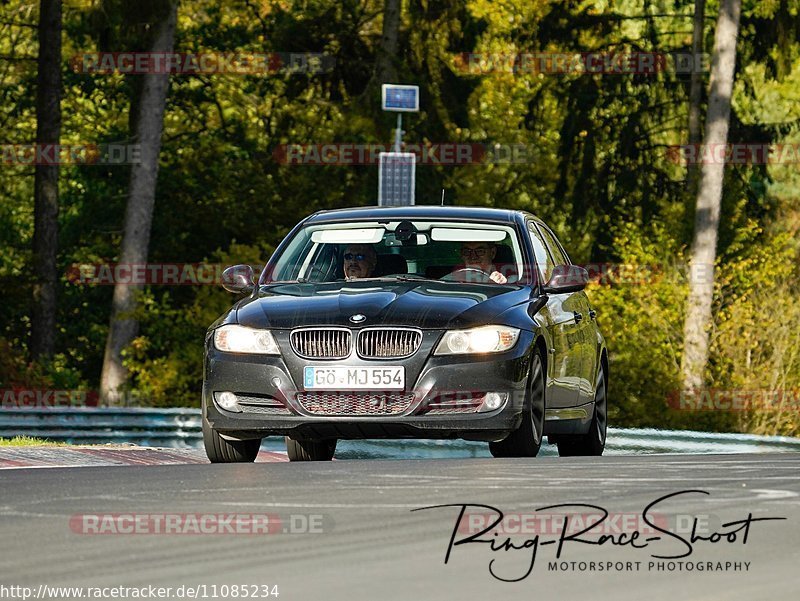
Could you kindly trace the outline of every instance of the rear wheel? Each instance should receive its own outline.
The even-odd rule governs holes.
[[[545,378],[542,358],[537,350],[533,355],[522,422],[518,428],[503,440],[489,443],[490,452],[495,457],[534,457],[538,454],[542,441],[545,411]]]
[[[337,443],[337,439],[323,440],[319,440],[307,439],[297,440],[287,436],[286,443],[287,453],[290,461],[330,461],[334,455]]]
[[[605,372],[602,367],[599,371],[596,389],[593,418],[588,432],[583,435],[559,437],[557,444],[559,456],[601,456],[604,450],[607,432],[607,384]]]
[[[262,439],[242,440],[232,441],[222,438],[218,432],[211,427],[204,416],[202,423],[204,445],[208,459],[213,463],[222,463],[253,462],[258,454]]]

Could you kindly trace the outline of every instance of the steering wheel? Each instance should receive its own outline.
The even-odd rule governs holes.
[[[444,281],[454,281],[467,282],[473,279],[466,275],[472,273],[482,275],[482,283],[488,282],[492,281],[490,273],[478,268],[467,267],[458,269],[449,274],[439,278]],[[460,277],[459,274],[462,274],[468,277]]]
[[[323,282],[327,281],[328,276],[328,272],[320,267],[315,265],[310,266],[308,273],[305,276],[305,280],[308,282]]]

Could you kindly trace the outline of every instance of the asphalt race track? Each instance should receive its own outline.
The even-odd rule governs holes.
[[[94,586],[192,586],[217,584],[278,585],[281,600],[471,599],[626,599],[635,600],[796,598],[800,560],[800,454],[746,455],[649,455],[591,458],[380,460],[346,460],[315,464],[263,463],[243,465],[180,465],[2,470],[0,477],[1,584]],[[269,514],[278,532],[267,534],[86,534],[86,514],[227,514]],[[570,511],[573,521],[596,511],[584,508],[541,510],[546,505],[580,502],[604,507],[610,514],[604,525],[617,542],[644,529],[636,544],[646,548],[565,540],[560,560],[554,564],[561,524],[552,515]],[[458,541],[478,532],[490,509],[468,509],[461,528],[453,533],[460,507],[410,510],[438,504],[483,504],[505,511],[507,530],[493,538],[497,548],[507,536],[520,549],[492,551],[489,542],[454,545],[447,566],[444,562],[451,536]],[[707,491],[678,495],[650,509],[653,522],[688,539],[695,516],[702,534],[738,532],[717,542],[695,541],[691,556],[680,559],[654,559],[652,555],[682,555],[690,545],[653,529],[639,517],[647,505],[661,497],[691,489]],[[786,521],[751,521],[744,544],[745,524],[723,526],[749,517],[787,517]],[[508,580],[520,578],[529,570],[536,533],[539,545],[531,574],[516,582],[503,582],[489,573]],[[520,522],[530,527],[537,518],[538,527],[518,533]]]

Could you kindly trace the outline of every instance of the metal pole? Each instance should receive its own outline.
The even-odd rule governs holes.
[[[395,141],[394,152],[401,152],[402,134],[403,134],[402,127],[402,113],[398,111],[397,118],[397,125],[395,135]]]

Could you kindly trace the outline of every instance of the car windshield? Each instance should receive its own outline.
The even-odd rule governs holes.
[[[465,283],[517,283],[523,271],[523,257],[520,242],[514,227],[508,224],[426,220],[398,220],[311,224],[300,229],[280,254],[276,256],[263,276],[261,283],[296,281],[320,283],[360,279],[391,279],[400,280],[429,279]],[[489,276],[496,272],[502,274],[502,278]]]

